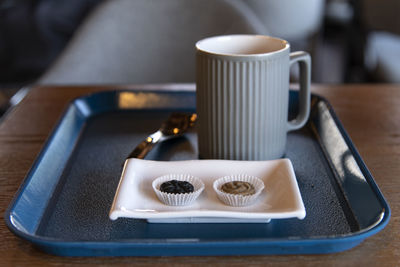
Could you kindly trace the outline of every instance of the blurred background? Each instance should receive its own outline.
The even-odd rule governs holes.
[[[113,67],[120,62],[128,65],[112,69],[131,68],[134,63],[118,59],[118,52],[101,46],[105,38],[121,39],[116,45],[135,46],[138,40],[144,38],[146,32],[150,32],[151,22],[137,22],[139,18],[150,19],[160,18],[165,15],[165,23],[182,12],[165,6],[187,5],[183,13],[189,15],[189,5],[197,5],[203,1],[175,0],[110,0],[0,0],[0,115],[11,105],[19,100],[15,95],[20,89],[33,84],[70,84],[130,82],[134,83],[151,82],[195,82],[189,74],[187,79],[176,76],[160,79],[149,77],[138,79],[131,73],[126,73],[126,79],[98,67],[101,63],[99,54],[105,53],[104,60],[107,61],[107,53],[111,53],[110,58],[115,60]],[[312,82],[317,83],[400,83],[400,21],[398,13],[400,9],[400,0],[286,0],[279,1],[269,0],[216,0],[205,10],[227,10],[226,4],[240,11],[224,12],[237,22],[237,13],[246,17],[244,23],[233,31],[221,29],[221,33],[239,32],[245,29],[250,33],[261,33],[283,38],[290,42],[293,50],[306,50],[312,55],[313,63]],[[76,58],[81,59],[79,65],[86,65],[90,66],[79,70],[80,74],[65,74],[75,68]],[[197,6],[192,20],[210,20],[206,17],[202,18],[201,8]],[[107,37],[107,29],[111,32],[125,33]],[[203,31],[201,35],[190,37],[195,38],[206,36],[211,31]],[[141,28],[133,30],[133,23],[141,24]],[[152,10],[147,17],[143,10]],[[190,47],[194,46],[193,40],[189,38]],[[159,9],[159,13],[155,13],[154,9]],[[90,67],[90,73],[84,74]],[[93,42],[99,43],[94,48]],[[131,54],[128,49],[124,53]],[[93,57],[88,56],[92,52]]]

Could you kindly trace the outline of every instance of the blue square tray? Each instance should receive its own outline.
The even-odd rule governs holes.
[[[121,173],[121,165],[134,147],[150,133],[155,131],[172,111],[195,112],[195,92],[174,91],[110,91],[97,93],[76,99],[68,107],[46,143],[5,214],[6,223],[13,233],[49,253],[70,256],[106,256],[205,255],[296,254],[337,252],[352,248],[387,225],[390,217],[390,208],[328,102],[317,95],[312,95],[312,111],[309,121],[305,127],[288,135],[286,156],[292,160],[307,214],[304,220],[293,219],[273,220],[268,224],[160,224],[148,223],[144,220],[128,219],[109,220],[108,214]],[[192,131],[180,138],[159,144],[145,159],[162,160],[197,159],[196,132]],[[288,115],[296,114],[297,92],[290,91],[291,110]]]

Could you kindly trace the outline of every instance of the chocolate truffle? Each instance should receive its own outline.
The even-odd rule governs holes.
[[[255,193],[255,189],[253,185],[247,182],[241,181],[231,181],[233,182],[228,182],[223,184],[221,187],[221,191],[226,192],[224,193],[235,194],[245,196],[251,195]]]
[[[161,184],[160,189],[161,192],[177,194],[191,193],[194,192],[194,188],[192,184],[186,181],[171,180]]]

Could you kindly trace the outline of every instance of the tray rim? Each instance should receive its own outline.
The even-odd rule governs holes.
[[[204,249],[209,246],[225,244],[226,247],[230,248],[239,245],[243,245],[244,240],[247,246],[258,245],[258,247],[272,247],[277,245],[290,247],[298,245],[312,250],[301,252],[301,254],[315,254],[332,253],[347,250],[356,246],[368,237],[373,235],[385,228],[389,221],[391,216],[391,209],[369,170],[365,164],[330,103],[325,97],[312,93],[311,97],[323,102],[327,105],[329,112],[356,161],[358,165],[383,208],[378,220],[370,226],[351,233],[347,233],[339,236],[328,236],[297,240],[277,238],[239,239],[232,241],[224,241],[212,240],[205,241],[197,238],[195,242],[186,241],[188,242],[167,243],[172,240],[158,239],[143,239],[135,238],[118,242],[114,241],[68,241],[50,237],[41,236],[25,232],[17,227],[13,222],[12,212],[26,187],[31,180],[32,176],[53,140],[58,129],[70,107],[79,100],[87,99],[95,95],[104,94],[118,94],[122,92],[143,93],[165,93],[169,94],[180,93],[194,93],[195,89],[185,90],[177,90],[172,88],[164,89],[145,89],[136,88],[132,89],[127,89],[105,90],[82,95],[72,99],[65,107],[49,134],[40,151],[10,202],[4,213],[5,224],[12,233],[21,238],[41,248],[45,251],[58,255],[67,256],[122,256],[126,255],[139,256],[144,255],[148,256],[167,255],[230,255],[235,254],[234,249],[223,254],[217,253],[208,253],[204,254],[200,252],[195,254],[181,253],[176,254],[144,253],[124,253],[118,254],[114,249],[148,249],[149,244],[165,246],[166,245],[178,248],[191,247],[198,248],[199,245]],[[93,252],[87,253],[80,249],[103,249],[105,244],[108,251],[104,251],[97,255]],[[311,249],[319,244],[324,244],[331,247],[324,251]],[[297,252],[285,251],[276,254],[300,254]],[[255,255],[259,253],[242,253],[244,255]],[[95,114],[96,115],[101,114],[103,111]],[[338,248],[337,244],[342,244]],[[263,252],[262,254],[272,254]]]

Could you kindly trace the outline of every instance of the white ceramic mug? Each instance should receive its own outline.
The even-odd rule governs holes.
[[[279,158],[284,154],[288,131],[299,129],[305,124],[308,118],[310,109],[310,88],[311,58],[307,52],[298,52],[290,53],[290,46],[287,41],[269,36],[255,35],[228,35],[206,38],[196,43],[196,73],[198,128],[198,142],[200,158],[244,160],[263,160]],[[294,62],[299,62],[300,70],[299,115],[292,121],[288,121],[289,85],[289,73],[290,67]]]

